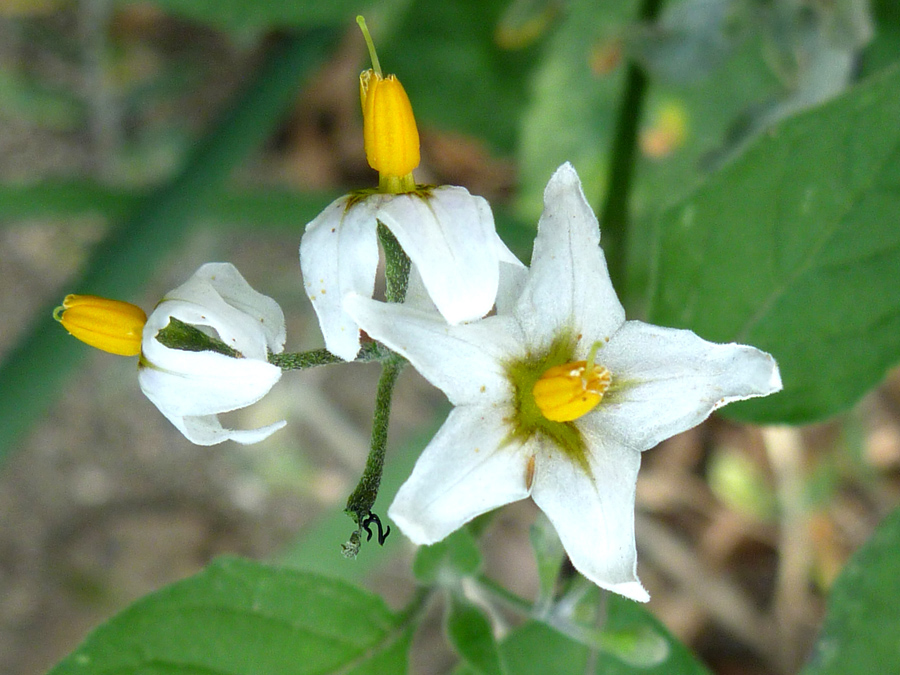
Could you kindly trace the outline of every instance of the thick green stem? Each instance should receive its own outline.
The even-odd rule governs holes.
[[[629,224],[629,208],[637,145],[638,130],[648,83],[647,77],[638,65],[632,62],[627,67],[625,90],[616,121],[606,186],[605,200],[601,212],[602,241],[613,286],[622,293],[624,289],[625,262],[627,251],[627,236]],[[638,21],[652,21],[657,17],[664,0],[644,0],[638,13]]]
[[[378,493],[383,471],[392,398],[394,387],[405,362],[401,357],[397,356],[384,362],[376,396],[370,451],[363,474],[357,486],[348,499],[345,511],[354,519],[358,527],[352,534],[349,541],[343,545],[344,555],[352,558],[358,554],[363,529],[370,516]]]

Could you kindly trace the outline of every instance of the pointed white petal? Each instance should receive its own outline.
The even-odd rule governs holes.
[[[229,440],[247,445],[262,441],[287,424],[284,420],[256,429],[244,430],[224,429],[215,415],[207,416],[191,416],[185,417],[169,416],[170,421],[188,440],[197,445],[210,446]]]
[[[650,598],[638,579],[636,572],[637,557],[635,545],[634,524],[635,489],[641,454],[614,443],[607,442],[588,433],[586,439],[589,445],[591,476],[557,449],[547,446],[536,457],[532,498],[552,522],[574,567],[587,578],[601,587],[645,603]]]
[[[625,320],[624,310],[611,285],[603,252],[599,247],[600,232],[597,220],[584,196],[579,179],[573,167],[568,162],[558,169],[548,183],[544,195],[544,209],[539,222],[529,277],[514,312],[527,335],[529,344],[537,348],[547,344],[563,332],[583,333],[587,345],[611,336]]]
[[[342,299],[347,292],[354,292],[367,297],[372,297],[379,258],[375,214],[383,199],[383,195],[371,195],[348,207],[351,196],[347,195],[333,202],[308,224],[300,244],[300,260],[305,290],[317,315],[327,349],[341,358],[352,361],[361,347],[358,326],[343,310]]]
[[[252,288],[233,264],[227,263],[207,263],[198,269],[188,283],[167,294],[166,299],[180,299],[203,304],[200,298],[193,297],[193,291],[188,289],[199,290],[198,286],[205,284],[212,288],[226,304],[244,314],[247,318],[241,316],[241,321],[249,321],[262,332],[267,347],[274,353],[280,353],[283,349],[286,337],[284,313],[276,301]]]
[[[185,283],[168,293],[151,314],[144,330],[145,339],[148,334],[154,335],[169,323],[169,317],[174,317],[188,324],[213,328],[223,342],[250,359],[267,359],[267,349],[278,352],[283,349],[285,330],[284,316],[276,301],[253,290],[232,265],[225,263],[205,264]]]
[[[507,317],[495,316],[469,324],[450,326],[440,316],[398,304],[382,303],[356,295],[348,295],[345,299],[345,310],[368,334],[404,356],[428,380],[443,391],[454,405],[478,404],[487,406],[510,400],[512,395],[503,364],[521,351],[520,342],[515,336],[515,323]]]
[[[281,369],[264,361],[234,358],[211,352],[191,352],[167,348],[154,339],[149,341],[145,338],[139,371],[139,383],[146,396],[167,416],[206,415],[230,411],[245,407],[261,399],[281,377]]]
[[[424,197],[412,194],[395,195],[380,208],[376,216],[394,235],[421,275],[423,283],[435,305],[447,321],[453,324],[482,317],[493,308],[498,286],[498,250],[492,213],[485,199],[470,195],[463,187],[440,186]]]
[[[410,477],[400,488],[387,514],[414,543],[424,545],[435,543],[479,515],[500,506],[527,497],[526,463],[522,448],[515,443],[505,444],[507,432],[500,411],[472,406],[456,407],[435,437],[422,453]]]
[[[672,436],[695,426],[707,418],[713,410],[730,402],[777,392],[782,387],[778,367],[771,355],[749,346],[737,344],[717,344],[705,341],[690,331],[660,327],[629,320],[598,353],[596,360],[612,372],[613,387],[596,410],[582,418],[583,422],[637,450],[645,450]]]

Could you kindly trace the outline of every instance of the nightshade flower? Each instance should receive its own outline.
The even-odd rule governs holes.
[[[261,399],[281,377],[281,369],[267,362],[268,352],[281,353],[285,340],[285,319],[276,301],[253,290],[233,265],[225,263],[211,263],[203,266],[185,283],[167,294],[148,318],[141,308],[126,302],[85,295],[68,295],[53,315],[73,336],[101,350],[124,356],[139,356],[139,383],[144,393],[171,422],[191,441],[200,445],[212,445],[230,439],[246,444],[260,441],[285,425],[285,420],[253,430],[224,429],[216,414],[243,408]]]
[[[284,420],[256,429],[240,430],[223,428],[216,415],[249,406],[262,398],[281,377],[281,369],[267,362],[268,352],[281,353],[285,340],[285,319],[280,307],[273,299],[253,290],[233,265],[226,263],[208,263],[199,268],[187,282],[167,294],[150,315],[143,331],[142,350],[139,366],[139,383],[143,392],[172,423],[192,442],[199,445],[212,445],[230,439],[243,444],[252,444],[262,440],[287,424]],[[209,350],[193,351],[166,346],[158,338],[158,332],[168,326],[171,318],[202,330],[236,352],[233,356]]]
[[[497,235],[489,203],[458,186],[416,186],[412,173],[420,161],[418,132],[408,96],[394,74],[383,77],[372,48],[374,69],[363,71],[360,81],[366,155],[370,166],[379,172],[379,189],[357,191],[336,199],[307,225],[300,245],[300,260],[305,289],[316,311],[327,349],[345,360],[354,360],[360,348],[359,325],[344,311],[342,301],[347,292],[372,297],[379,258],[376,224],[380,221],[393,235],[417,269],[427,293],[445,320],[452,324],[479,318],[488,313],[493,307],[499,284],[498,260],[513,258]]]
[[[402,305],[381,303],[359,296],[347,296],[346,309],[366,332],[407,358],[420,373],[445,393],[456,408],[423,453],[387,513],[414,543],[431,545],[475,517],[497,507],[530,496],[552,521],[575,568],[597,585],[641,602],[650,598],[637,577],[634,526],[635,485],[642,451],[703,421],[713,410],[732,401],[771,394],[782,387],[775,359],[749,345],[708,343],[691,332],[628,321],[610,282],[599,240],[599,223],[585,200],[576,171],[565,163],[548,182],[530,270],[520,284],[509,284],[497,300],[498,314],[467,324],[448,326],[437,314]]]

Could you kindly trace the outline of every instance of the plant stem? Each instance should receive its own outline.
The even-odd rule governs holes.
[[[354,519],[358,527],[351,535],[350,540],[342,546],[346,557],[354,557],[358,554],[364,522],[369,516],[376,500],[383,472],[389,421],[393,391],[398,377],[406,361],[400,357],[396,356],[383,362],[376,397],[370,451],[363,474],[357,486],[349,497],[345,511]]]
[[[620,294],[624,291],[625,262],[627,253],[627,236],[629,224],[629,206],[637,145],[638,132],[648,80],[642,69],[631,61],[627,67],[625,90],[616,121],[607,179],[605,198],[600,217],[603,245],[613,286],[618,289]],[[639,10],[637,20],[647,22],[657,18],[664,0],[644,0]]]
[[[323,348],[304,352],[270,353],[268,357],[268,362],[279,367],[284,371],[293,370],[302,370],[318,366],[345,363],[343,359]],[[366,363],[376,361],[382,361],[394,356],[382,346],[377,343],[370,342],[363,345],[354,362]]]

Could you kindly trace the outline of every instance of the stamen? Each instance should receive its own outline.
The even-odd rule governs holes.
[[[102,298],[95,296],[70,294],[65,297],[62,305],[54,310],[53,316],[70,334],[89,345],[107,352],[125,356],[132,356],[140,354],[143,328],[147,318],[142,309],[130,303]]]
[[[598,342],[592,346],[586,361],[578,361],[555,366],[546,370],[536,382],[532,391],[535,403],[545,418],[551,421],[560,422],[573,421],[594,409],[602,399],[611,382],[611,374],[608,369],[595,363],[596,354],[602,344]]]

